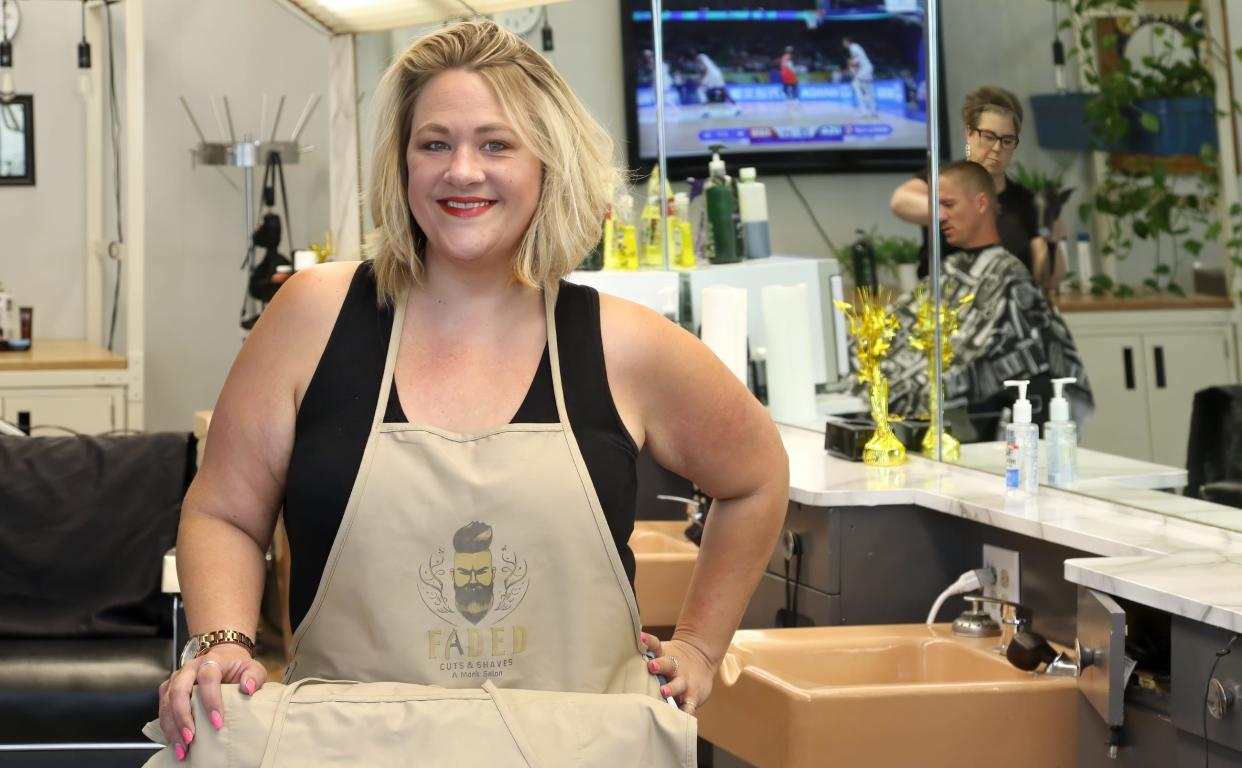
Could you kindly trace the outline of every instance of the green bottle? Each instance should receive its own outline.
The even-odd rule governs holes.
[[[737,246],[738,208],[731,181],[725,172],[725,163],[720,158],[718,153],[714,153],[709,166],[709,178],[705,187],[707,214],[711,230],[714,252],[711,257],[711,263],[733,263],[739,261],[739,252]]]

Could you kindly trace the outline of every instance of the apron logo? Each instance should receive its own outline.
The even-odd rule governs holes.
[[[445,622],[454,625],[453,613],[474,625],[490,625],[502,620],[521,603],[529,587],[529,576],[526,560],[521,560],[505,545],[499,549],[499,566],[494,559],[492,550],[493,528],[482,522],[472,522],[456,530],[453,539],[453,553],[450,561],[443,546],[420,567],[419,593],[426,607]],[[448,585],[451,581],[452,597],[448,593]]]

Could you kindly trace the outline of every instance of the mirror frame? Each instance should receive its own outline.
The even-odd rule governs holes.
[[[36,182],[35,167],[33,94],[20,94],[5,100],[0,100],[0,112],[16,104],[24,107],[25,119],[24,132],[25,146],[25,160],[26,174],[18,176],[6,176],[0,175],[0,186],[34,186]]]

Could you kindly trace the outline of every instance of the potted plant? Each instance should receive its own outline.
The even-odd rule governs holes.
[[[1107,216],[1099,247],[1101,256],[1125,259],[1139,240],[1151,243],[1156,251],[1151,272],[1142,285],[1152,292],[1186,293],[1176,279],[1178,266],[1186,255],[1196,259],[1206,243],[1218,240],[1222,230],[1220,203],[1221,184],[1216,144],[1214,96],[1216,84],[1209,63],[1229,53],[1218,42],[1205,35],[1201,0],[1186,0],[1181,16],[1138,16],[1139,0],[1056,0],[1081,18],[1096,18],[1110,13],[1131,14],[1128,22],[1099,37],[1100,48],[1122,50],[1110,71],[1096,65],[1094,25],[1083,24],[1071,54],[1082,59],[1085,82],[1098,89],[1083,102],[1084,116],[1095,149],[1124,149],[1145,157],[1113,164],[1107,176],[1099,181],[1089,200],[1079,205],[1079,217],[1085,222],[1093,212]],[[1124,56],[1124,40],[1146,25],[1160,45],[1136,64]],[[1089,287],[1093,294],[1133,295],[1134,287],[1114,284],[1106,275],[1095,275]],[[1236,236],[1221,245],[1233,263],[1242,264],[1242,239]],[[1178,175],[1166,155],[1190,155],[1196,162],[1182,164]],[[1242,225],[1242,211],[1236,206],[1227,214],[1236,226]],[[1063,21],[1060,28],[1072,27],[1071,21]]]
[[[896,275],[899,289],[902,293],[912,292],[918,284],[918,269],[921,247],[917,240],[907,237],[872,234],[877,262],[886,266]]]
[[[1110,58],[1111,67],[1101,67],[1094,53],[1097,31],[1094,24],[1083,24],[1069,55],[1082,61],[1084,83],[1096,90],[1091,93],[1038,94],[1031,97],[1039,145],[1046,149],[1122,151],[1142,155],[1198,155],[1205,144],[1216,146],[1214,80],[1201,58],[1222,53],[1203,32],[1201,0],[1188,0],[1181,16],[1139,14],[1140,0],[1055,0],[1079,18],[1094,19],[1113,13],[1119,18],[1099,38],[1099,48],[1117,54]],[[1142,28],[1148,28],[1160,47],[1134,63],[1125,55],[1127,45]],[[1059,29],[1071,29],[1071,19],[1060,22]]]

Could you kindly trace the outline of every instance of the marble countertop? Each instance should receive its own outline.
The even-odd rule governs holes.
[[[877,468],[832,457],[824,451],[822,432],[781,425],[780,430],[790,462],[790,499],[811,506],[827,507],[911,504],[1103,556],[1066,561],[1066,580],[1227,629],[1242,631],[1242,532],[1215,527],[1226,523],[1242,529],[1242,510],[1235,510],[1152,490],[1125,488],[1106,501],[1044,486],[1035,498],[1020,500],[1007,499],[1000,475],[938,462],[914,455],[900,468]],[[1130,505],[1161,508],[1192,520]]]
[[[1181,488],[1187,484],[1187,469],[1161,465],[1113,455],[1079,447],[1077,451],[1078,477],[1076,482],[1062,486],[1066,490],[1091,493],[1109,490],[1118,485],[1147,489]],[[1003,472],[1005,461],[1005,444],[1002,440],[961,445],[960,466],[996,473]],[[1045,441],[1040,440],[1038,456],[1040,481],[1046,480],[1048,453]]]

